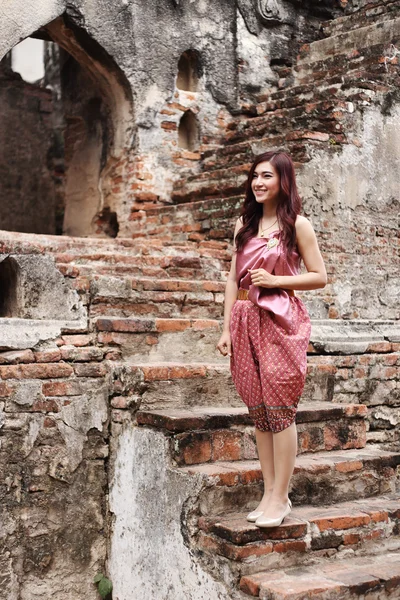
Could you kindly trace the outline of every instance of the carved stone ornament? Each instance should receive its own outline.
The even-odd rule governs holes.
[[[265,24],[280,23],[284,20],[282,11],[277,0],[257,0],[257,9],[258,13],[262,20]]]

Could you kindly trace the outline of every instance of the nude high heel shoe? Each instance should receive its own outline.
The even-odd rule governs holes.
[[[263,519],[262,516],[257,518],[255,522],[256,526],[261,528],[276,527],[281,525],[285,517],[291,512],[292,506],[290,499],[288,499],[288,503],[285,510],[281,516],[275,519],[269,519],[267,518]]]
[[[261,511],[253,511],[248,514],[246,518],[248,520],[246,521],[252,522],[254,523],[258,518],[262,516],[263,512]]]

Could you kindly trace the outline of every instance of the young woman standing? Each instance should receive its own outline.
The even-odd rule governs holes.
[[[230,355],[232,377],[237,390],[247,407],[255,425],[257,449],[264,481],[264,494],[256,510],[246,517],[260,527],[271,527],[280,525],[291,509],[288,491],[297,452],[296,410],[304,386],[307,362],[306,354],[311,330],[310,318],[302,301],[295,295],[294,290],[310,290],[325,287],[327,279],[325,267],[312,226],[305,217],[300,216],[301,202],[297,189],[292,159],[284,151],[272,151],[258,155],[249,172],[244,203],[234,231],[234,251],[225,293],[224,326],[217,348],[224,355]],[[299,274],[300,260],[303,260],[307,273]]]

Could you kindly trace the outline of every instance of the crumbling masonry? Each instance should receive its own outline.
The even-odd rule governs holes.
[[[399,90],[400,4],[386,0],[114,0],[39,0],[33,3],[14,0],[0,6],[0,140],[0,596],[3,600],[94,600],[99,597],[92,578],[101,571],[113,581],[113,600],[244,600],[251,597],[274,600],[379,598],[392,600],[400,596],[399,400],[399,261],[400,99]],[[245,521],[245,513],[254,507],[263,490],[252,427],[230,380],[228,362],[215,351],[221,325],[224,283],[229,265],[233,227],[242,199],[246,172],[255,153],[281,147],[293,155],[305,215],[314,223],[330,279],[325,289],[302,293],[313,321],[306,388],[298,415],[299,451],[291,492],[294,510],[281,527],[264,532]],[[28,83],[10,69],[9,51],[29,35],[46,41],[46,74],[42,82]]]

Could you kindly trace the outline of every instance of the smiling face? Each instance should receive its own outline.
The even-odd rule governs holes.
[[[268,161],[259,163],[256,167],[253,176],[251,187],[256,200],[259,203],[277,204],[280,190],[280,177],[275,167]]]

